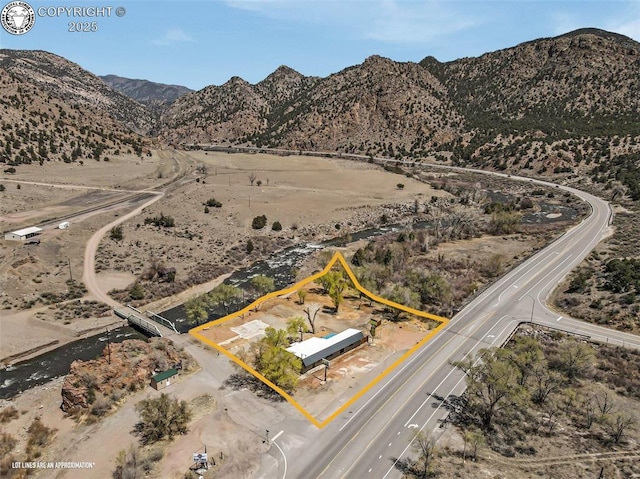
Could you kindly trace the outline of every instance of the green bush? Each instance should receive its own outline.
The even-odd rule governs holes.
[[[129,293],[131,299],[134,300],[140,300],[144,298],[144,290],[142,286],[139,282],[135,282]]]
[[[119,226],[114,226],[110,231],[110,238],[115,241],[121,241],[123,238],[123,230],[122,226],[118,225]]]
[[[262,215],[254,218],[252,222],[252,228],[255,229],[261,229],[265,227],[267,223],[267,220],[266,215]]]
[[[144,223],[145,225],[152,224],[158,227],[174,227],[175,223],[174,218],[170,216],[166,216],[161,212],[160,216],[150,217],[145,218]]]
[[[282,230],[282,226],[280,222],[279,221],[275,221],[272,225],[272,230],[275,231],[280,231]]]

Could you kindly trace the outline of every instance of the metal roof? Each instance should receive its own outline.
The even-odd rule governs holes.
[[[162,381],[177,374],[178,373],[176,369],[169,369],[169,370],[162,372],[158,373],[151,378],[157,382],[158,382]]]
[[[42,228],[37,227],[33,226],[34,227],[30,227],[15,231],[14,231],[10,233],[20,236],[24,236],[42,231]]]
[[[323,338],[313,337],[301,342],[292,344],[287,350],[301,359],[305,367],[327,357],[336,352],[362,339],[364,335],[361,331],[350,328],[335,335],[328,338]]]

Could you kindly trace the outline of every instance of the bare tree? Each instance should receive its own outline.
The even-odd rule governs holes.
[[[250,185],[253,186],[255,181],[257,177],[255,173],[256,172],[251,172],[248,176],[249,182],[250,180]]]
[[[311,329],[311,331],[314,335],[316,331],[315,328],[315,323],[317,315],[321,308],[321,305],[313,303],[303,310],[305,313],[309,322]]]
[[[584,426],[586,429],[590,429],[594,422],[596,417],[596,410],[593,401],[593,396],[590,396],[583,399],[582,404],[582,408],[584,415],[585,423],[584,421]]]
[[[637,418],[629,412],[619,412],[611,416],[606,417],[603,423],[604,428],[609,434],[614,443],[618,444],[626,431],[637,423]]]
[[[611,412],[615,404],[614,398],[609,391],[604,391],[598,394],[594,394],[594,398],[597,406],[597,408],[601,415],[605,415]]]
[[[431,467],[436,451],[436,438],[432,435],[423,431],[419,431],[415,436],[413,442],[413,450],[418,453],[419,457],[418,461],[422,467],[420,473],[421,473],[420,477],[425,478],[429,476]]]

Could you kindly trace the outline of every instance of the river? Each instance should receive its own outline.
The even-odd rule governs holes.
[[[130,327],[126,326],[113,329],[107,332],[92,336],[69,343],[31,359],[19,362],[0,370],[0,399],[8,399],[28,389],[45,383],[53,379],[68,374],[72,362],[76,360],[87,360],[94,359],[101,355],[108,341],[118,343],[128,339],[148,339],[143,334]]]

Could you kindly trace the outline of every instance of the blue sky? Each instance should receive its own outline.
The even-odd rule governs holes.
[[[199,89],[211,84],[219,85],[236,75],[256,84],[280,65],[287,65],[305,75],[325,76],[361,62],[370,55],[377,54],[399,61],[419,61],[429,54],[442,61],[483,54],[537,38],[553,36],[582,27],[595,27],[624,34],[640,42],[640,1],[608,0],[543,1],[539,0],[284,0],[136,1],[118,0],[110,3],[75,0],[68,3],[27,0],[37,12],[38,7],[113,6],[111,18],[36,17],[36,24],[28,34],[13,36],[0,29],[0,47],[15,49],[42,49],[62,56],[99,75],[112,73],[131,78],[141,78]],[[68,31],[70,21],[97,21],[98,32],[74,33]],[[116,7],[125,7],[126,15],[117,18],[114,13]],[[0,6],[4,6],[8,0],[0,0]]]

